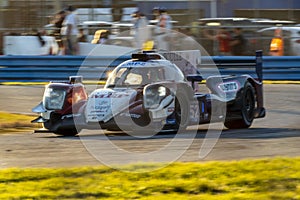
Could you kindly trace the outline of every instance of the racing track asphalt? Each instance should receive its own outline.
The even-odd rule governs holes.
[[[290,156],[288,157],[300,156],[300,150],[299,146],[300,140],[300,85],[296,84],[281,84],[269,85],[264,86],[265,102],[267,113],[265,118],[255,120],[251,129],[233,130],[224,130],[219,140],[210,153],[204,158],[199,158],[199,151],[206,135],[207,126],[200,126],[196,136],[193,140],[192,144],[178,160],[183,161],[235,160],[251,158],[260,158],[282,156]],[[9,133],[0,135],[0,168],[15,167],[68,167],[92,165],[102,165],[102,163],[93,157],[83,145],[82,141],[96,138],[100,140],[107,137],[98,132],[85,130],[80,133],[80,137],[60,137],[50,133],[42,133],[34,134],[30,131],[25,131],[22,133]],[[1,91],[0,104],[0,110],[4,111],[22,113],[30,113],[32,107],[40,102],[43,92],[43,86],[0,86]],[[120,149],[130,152],[151,152],[169,143],[173,138],[174,134],[160,134],[151,138],[145,139],[137,139],[124,134],[112,134],[107,138]],[[121,156],[111,154],[109,162],[120,164],[126,164],[131,161]],[[173,149],[179,149],[183,148],[180,143]],[[98,147],[101,153],[106,153],[104,148]],[[187,136],[190,131],[188,129]]]

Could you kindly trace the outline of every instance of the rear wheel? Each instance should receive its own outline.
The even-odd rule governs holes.
[[[242,94],[242,103],[240,115],[240,119],[233,120],[229,119],[226,119],[224,123],[225,126],[230,129],[236,129],[249,128],[252,124],[254,118],[255,100],[255,94],[253,86],[248,82],[246,82],[243,93]]]

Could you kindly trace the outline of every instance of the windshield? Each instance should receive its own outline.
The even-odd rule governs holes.
[[[131,86],[140,86],[156,82],[163,81],[165,80],[165,72],[163,68],[164,67],[140,67],[136,68],[136,67],[132,68],[122,67],[113,71],[110,77],[107,82],[106,87],[113,87],[117,86],[119,87],[126,86],[124,87]]]

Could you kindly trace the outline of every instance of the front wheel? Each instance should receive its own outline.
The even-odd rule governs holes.
[[[77,130],[74,126],[74,128],[62,129],[58,129],[57,131],[53,132],[58,135],[65,136],[74,136],[78,134],[81,130]]]
[[[185,92],[179,90],[176,95],[175,100],[175,118],[176,122],[175,129],[178,130],[185,130],[189,123],[189,108],[190,110],[189,101],[187,95],[186,96]]]
[[[224,123],[225,126],[230,129],[236,129],[249,128],[252,124],[254,118],[255,100],[255,92],[253,86],[248,82],[246,82],[242,95],[242,102],[240,114],[240,119],[230,120],[232,119],[226,119]]]

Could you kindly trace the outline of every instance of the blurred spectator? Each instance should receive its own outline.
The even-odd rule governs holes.
[[[161,31],[163,31],[161,32],[167,31],[172,29],[172,21],[171,23],[172,19],[171,16],[168,14],[166,9],[164,8],[160,8],[160,12],[158,24],[158,27],[162,29]]]
[[[54,30],[54,34],[56,34],[60,35],[61,27],[62,29],[62,24],[65,18],[66,13],[63,9],[62,11],[60,11],[54,15],[54,18],[52,24],[54,24],[54,25],[56,29]]]
[[[78,27],[77,29],[78,22],[77,17],[74,12],[76,10],[73,6],[69,6],[65,9],[66,13],[66,16],[62,24],[61,33],[64,47],[66,56],[67,55],[76,55],[78,52],[78,37],[77,39],[78,33]]]
[[[203,32],[206,37],[212,40],[217,40],[219,43],[219,51],[220,55],[231,55],[231,50],[230,45],[231,37],[229,33],[226,29],[227,28],[221,28],[219,29],[216,35],[210,35],[207,30],[203,30],[205,31]]]
[[[159,11],[159,16],[157,16],[158,20],[157,24],[156,31],[157,47],[162,50],[170,50],[170,43],[172,40],[173,39],[171,34],[172,24],[172,20],[170,16],[169,14],[168,16],[167,10],[164,8],[160,8]]]
[[[235,28],[234,31],[234,35],[232,41],[230,43],[231,48],[232,52],[232,55],[236,56],[240,56],[245,55],[247,44],[247,42],[242,33],[242,29],[240,28]]]
[[[54,18],[52,22],[50,22],[54,25],[55,29],[53,32],[53,34],[55,38],[57,43],[60,50],[60,52],[63,48],[63,44],[62,40],[61,33],[62,24],[65,18],[66,12],[64,10],[57,12],[54,16]]]
[[[149,23],[147,18],[146,18],[144,14],[143,15],[140,11],[136,11],[136,12],[132,14],[134,26],[134,32],[135,36],[136,46],[138,49],[142,49],[143,45],[146,41],[150,39],[150,35],[149,28],[147,27]]]
[[[284,42],[282,36],[282,30],[279,28],[274,31],[274,36],[271,41],[270,46],[270,50],[269,55],[272,56],[283,56],[284,54]]]
[[[153,19],[153,20],[157,20],[158,22],[160,15],[160,11],[159,7],[155,7],[152,9]]]
[[[82,29],[79,29],[78,40],[78,42],[87,42],[87,38],[84,32],[84,29],[80,28]]]

